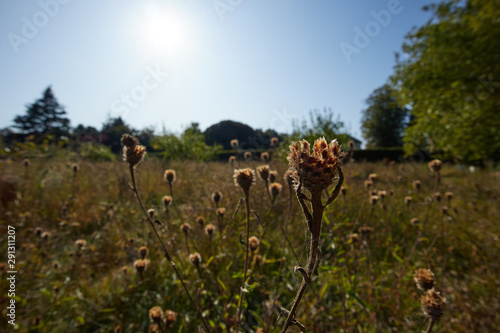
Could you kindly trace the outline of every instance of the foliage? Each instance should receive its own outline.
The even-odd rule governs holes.
[[[109,147],[103,145],[91,143],[92,142],[88,142],[81,144],[80,149],[81,153],[79,154],[84,158],[93,161],[116,161],[116,154],[113,153]]]
[[[381,87],[376,89],[368,98],[365,103],[369,106],[363,111],[362,124],[362,129],[364,137],[367,142],[367,147],[401,147],[403,144],[403,133],[406,126],[409,113],[409,109],[398,106],[392,87],[386,84]]]
[[[433,12],[433,17],[428,23],[408,34],[402,50],[408,58],[395,66],[396,71],[392,79],[398,88],[401,105],[409,104],[414,119],[406,130],[404,138],[406,151],[411,152],[420,148],[437,150],[447,157],[455,157],[466,162],[473,162],[481,159],[498,158],[500,153],[500,113],[498,112],[500,104],[500,2],[496,0],[448,0],[424,8]]]
[[[101,131],[102,137],[102,143],[111,148],[112,153],[118,153],[122,150],[120,140],[123,134],[136,134],[136,131],[127,124],[124,121],[120,116],[116,118],[109,118],[103,125]]]
[[[256,139],[256,134],[254,130],[249,126],[242,123],[228,120],[226,120],[215,124],[207,128],[204,133],[205,137],[205,141],[208,145],[219,144],[223,146],[225,150],[231,149],[231,140],[235,139],[239,140],[240,148],[246,149],[249,148],[257,148],[248,144],[252,141],[252,138]]]
[[[34,135],[37,137],[52,135],[56,138],[63,136],[67,136],[69,132],[70,120],[65,117],[66,112],[63,106],[59,104],[52,91],[50,85],[43,93],[43,97],[37,100],[27,107],[26,116],[17,115],[14,120],[15,125],[13,126],[20,130],[22,134],[29,135]]]
[[[172,134],[166,134],[154,137],[151,142],[152,147],[164,158],[170,160],[180,159],[185,160],[195,160],[204,161],[217,159],[219,153],[222,149],[222,146],[218,145],[214,145],[210,146],[205,143],[205,137],[200,131],[197,123],[193,123],[179,136]]]

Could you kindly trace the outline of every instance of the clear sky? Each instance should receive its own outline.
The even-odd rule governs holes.
[[[391,73],[395,62],[394,53],[400,50],[404,37],[412,27],[424,24],[430,16],[420,8],[430,1],[408,0],[323,0],[319,1],[277,0],[181,0],[174,1],[130,0],[43,0],[39,1],[3,0],[0,4],[0,115],[0,128],[10,126],[15,115],[26,113],[26,105],[41,97],[42,91],[50,85],[61,104],[65,106],[72,125],[83,124],[99,128],[108,117],[122,116],[125,121],[137,129],[152,126],[160,131],[163,127],[172,132],[179,132],[192,122],[198,122],[202,130],[219,121],[228,119],[243,122],[255,128],[272,128],[282,132],[290,132],[292,119],[306,119],[310,110],[328,107],[345,122],[351,134],[361,139],[361,112],[365,107],[365,100],[373,90],[384,84]]]

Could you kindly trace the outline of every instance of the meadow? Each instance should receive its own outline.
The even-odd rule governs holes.
[[[337,199],[325,207],[319,245],[319,265],[296,311],[296,319],[310,332],[425,332],[430,320],[422,309],[423,292],[416,285],[414,275],[418,269],[428,269],[434,273],[434,288],[445,302],[443,315],[433,326],[432,332],[500,332],[500,241],[499,171],[477,168],[473,173],[467,168],[445,163],[438,174],[431,171],[426,163],[408,162],[404,163],[352,161],[348,155],[341,166],[345,179]],[[86,160],[75,153],[61,153],[54,157],[35,156],[6,159],[0,162],[0,173],[19,177],[18,199],[2,207],[0,230],[2,263],[6,262],[8,225],[16,229],[16,327],[10,325],[6,316],[8,281],[6,264],[1,267],[1,331],[40,332],[202,332],[203,326],[196,310],[169,262],[131,187],[129,167],[126,162],[98,162]],[[241,299],[242,322],[238,329],[243,332],[280,332],[303,277],[297,267],[306,266],[309,253],[309,231],[295,192],[284,177],[288,164],[270,149],[271,160],[264,161],[256,157],[246,160],[240,155],[234,162],[165,161],[148,155],[134,171],[137,188],[148,214],[211,332],[231,332],[235,331]],[[233,181],[234,170],[248,167],[256,171],[256,181],[249,188],[249,235],[255,237],[246,241],[246,209],[244,192]],[[269,165],[268,186],[276,182],[272,193],[257,172],[262,165]],[[246,285],[241,293],[247,244],[250,249]],[[165,170],[176,171],[170,187],[165,178]],[[299,325],[294,325],[287,332],[299,332]]]

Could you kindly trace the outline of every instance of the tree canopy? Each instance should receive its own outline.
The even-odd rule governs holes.
[[[377,89],[367,98],[366,102],[368,106],[363,112],[362,121],[362,131],[368,147],[401,147],[403,144],[403,133],[408,121],[409,110],[398,105],[393,88],[388,84],[386,84]]]
[[[499,158],[500,142],[500,2],[496,0],[449,0],[423,8],[433,12],[433,18],[423,26],[409,33],[403,46],[406,59],[397,64],[392,79],[398,90],[398,97],[403,105],[409,105],[413,119],[404,135],[405,149],[410,153],[420,148],[431,149],[442,153],[444,157],[453,157],[468,162],[491,158]]]
[[[51,135],[58,137],[69,134],[70,124],[70,120],[64,116],[67,114],[62,104],[60,105],[53,93],[50,86],[45,89],[42,98],[27,106],[26,115],[19,115],[15,117],[13,127],[17,128],[22,134],[29,135],[34,135],[38,137],[42,135],[45,137]]]

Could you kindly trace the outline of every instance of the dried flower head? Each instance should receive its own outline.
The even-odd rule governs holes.
[[[205,221],[203,216],[198,216],[196,219],[196,223],[200,225],[201,228],[203,228]]]
[[[213,236],[214,230],[215,228],[213,224],[209,224],[205,227],[205,231],[207,235],[211,238]]]
[[[166,182],[170,184],[174,182],[176,179],[176,174],[175,170],[170,169],[166,169],[164,173],[164,178]]]
[[[420,180],[417,180],[413,181],[413,187],[418,191],[420,191],[421,185],[421,184]]]
[[[263,259],[262,255],[258,254],[255,257],[255,264],[258,265],[263,261]]]
[[[290,152],[287,158],[291,169],[293,173],[294,181],[297,184],[302,181],[302,186],[307,189],[312,193],[322,191],[330,186],[333,182],[342,158],[344,154],[341,150],[337,140],[332,140],[329,145],[324,138],[315,140],[312,153],[308,142],[304,140],[297,142],[293,142],[290,146]]]
[[[121,145],[126,147],[128,148],[132,148],[137,145],[139,144],[139,142],[137,138],[128,134],[123,134],[121,138]]]
[[[116,325],[113,332],[116,333],[123,333],[123,330],[121,325],[117,325],[117,327]]]
[[[200,264],[202,259],[200,254],[196,252],[189,255],[189,259],[192,264],[197,267],[199,267]]]
[[[271,183],[275,182],[278,176],[278,172],[274,170],[269,172],[269,180]]]
[[[216,209],[216,215],[221,218],[223,218],[226,212],[226,208],[222,207],[220,207]]]
[[[220,202],[223,196],[221,192],[219,191],[214,191],[212,194],[211,198],[214,203],[217,204]]]
[[[425,291],[432,289],[434,286],[435,281],[433,272],[428,269],[422,268],[424,269],[419,269],[415,271],[414,276],[414,280],[417,286],[420,290]]]
[[[453,192],[447,192],[446,191],[445,196],[448,201],[449,202],[450,202],[454,195]]]
[[[155,213],[155,209],[151,208],[152,209],[148,209],[147,213],[148,213],[149,218],[153,218]]]
[[[441,294],[433,289],[429,289],[421,299],[423,313],[428,317],[436,321],[441,317],[444,311],[445,306],[446,302],[444,298],[439,295]]]
[[[188,232],[192,229],[191,228],[190,224],[186,223],[183,223],[180,227],[181,231],[185,233],[185,234],[190,233]]]
[[[268,181],[270,169],[268,165],[263,165],[259,167],[258,166],[257,170],[259,177],[264,181]]]
[[[413,218],[410,220],[410,224],[413,226],[417,226],[419,223],[419,222],[418,218]]]
[[[231,164],[235,163],[237,159],[236,156],[230,156],[228,160],[229,163]]]
[[[253,252],[257,250],[260,244],[260,243],[259,239],[255,236],[253,236],[248,239],[248,244],[251,251]]]
[[[439,192],[435,192],[437,193],[434,193],[433,197],[436,202],[440,202],[442,197],[441,198],[441,194]]]
[[[353,244],[358,242],[359,240],[359,235],[356,233],[352,233],[347,236],[347,238],[348,242],[353,243]]]
[[[26,159],[23,160],[23,165],[27,168],[29,167],[31,163],[30,164],[30,160]]]
[[[284,175],[283,178],[286,184],[290,187],[292,186],[294,181],[293,172],[292,170],[287,170]]]
[[[434,159],[428,163],[428,168],[429,166],[430,171],[435,172],[439,172],[441,170],[442,166],[442,162],[438,159]]]
[[[137,166],[142,162],[146,153],[146,147],[138,144],[138,140],[134,137],[127,134],[124,134],[121,139],[121,142],[123,146],[123,160],[129,163],[130,166],[135,168]]]
[[[362,237],[366,239],[373,233],[374,229],[372,227],[364,226],[363,226],[358,229],[358,230]]]
[[[141,259],[145,259],[146,255],[147,257],[148,252],[148,248],[145,246],[141,246],[138,251],[139,255],[140,255]]]
[[[444,215],[448,215],[448,206],[441,206],[440,209],[441,213]]]
[[[275,147],[278,146],[279,142],[279,141],[278,137],[272,137],[270,141],[270,145],[271,147]]]
[[[173,200],[172,196],[168,195],[167,195],[162,198],[163,205],[164,203],[165,208],[169,208],[168,207],[173,201]]]
[[[148,261],[144,259],[138,259],[134,262],[134,266],[137,272],[141,274],[146,270],[148,263]]]
[[[175,322],[177,317],[177,313],[173,311],[169,310],[166,310],[165,313],[165,323],[167,328],[172,327],[174,323]]]
[[[413,199],[411,196],[406,196],[404,199],[404,203],[408,206],[410,205]]]
[[[50,232],[46,231],[41,234],[41,238],[46,241],[47,241],[51,238],[52,234]]]
[[[233,176],[235,185],[241,187],[244,192],[248,192],[251,185],[255,184],[256,178],[254,169],[246,168],[244,169],[236,169],[234,170],[234,174]]]
[[[372,181],[372,182],[379,177],[378,176],[376,173],[371,173],[373,174],[369,174],[368,179]]]
[[[262,161],[266,162],[269,161],[270,157],[269,153],[267,152],[262,152],[260,156]]]
[[[380,191],[378,191],[377,195],[379,196],[382,201],[387,195],[387,192],[384,190]]]
[[[239,146],[239,142],[238,139],[234,139],[230,141],[230,146],[231,144],[232,149],[237,150]]]
[[[369,199],[369,201],[371,205],[375,205],[377,202],[379,198],[377,195],[371,195]]]
[[[371,180],[366,180],[364,183],[365,188],[368,190],[372,187],[373,183],[373,181]]]
[[[252,157],[252,153],[248,151],[247,150],[244,154],[244,159],[246,160],[250,160]]]
[[[163,312],[162,308],[158,306],[153,306],[149,311],[149,315],[150,321],[159,325],[161,325],[163,318]]]
[[[280,194],[282,189],[282,185],[274,182],[270,186],[270,192],[272,196],[273,200]]]
[[[87,245],[87,241],[83,239],[79,239],[75,241],[75,245],[79,248],[77,249],[81,249]]]
[[[152,324],[151,326],[150,324],[149,331],[147,332],[152,333],[158,333],[160,332],[160,328],[159,328],[158,324]]]

